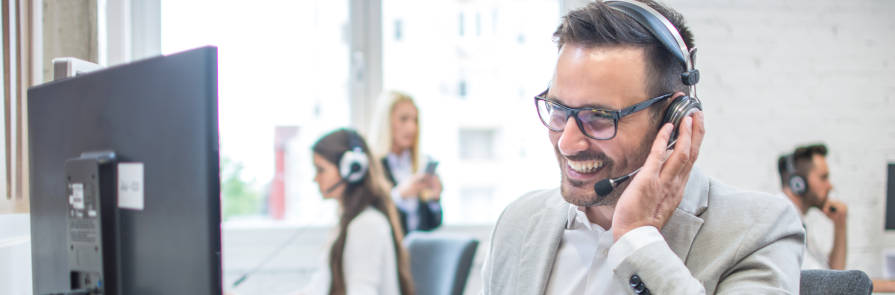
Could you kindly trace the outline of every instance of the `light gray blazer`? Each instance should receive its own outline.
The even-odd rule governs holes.
[[[745,294],[798,294],[800,270],[805,234],[796,210],[788,200],[762,193],[740,191],[703,175],[693,168],[682,201],[661,231],[668,245],[657,243],[640,249],[624,260],[614,271],[614,277],[625,286],[629,285],[632,276],[636,274],[652,294],[740,293]],[[543,294],[546,289],[558,247],[567,221],[568,203],[564,201],[558,189],[528,193],[512,203],[505,209],[492,231],[490,249],[482,270],[484,294]]]

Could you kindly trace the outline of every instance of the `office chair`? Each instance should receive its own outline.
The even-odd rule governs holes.
[[[810,270],[801,270],[800,294],[812,295],[815,294],[871,294],[873,289],[872,282],[864,272],[859,270],[825,270],[814,269]]]
[[[478,245],[478,241],[472,238],[443,235],[417,232],[413,232],[404,238],[404,244],[409,253],[410,259],[411,271],[417,295],[459,295],[463,293],[472,264],[476,249]]]

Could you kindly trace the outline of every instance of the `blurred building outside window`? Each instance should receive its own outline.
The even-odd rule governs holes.
[[[382,0],[382,90],[400,90],[413,95],[420,107],[422,153],[442,162],[438,169],[445,186],[442,198],[446,224],[492,224],[507,204],[527,191],[558,186],[559,176],[546,130],[537,119],[531,97],[546,88],[552,73],[557,49],[550,36],[559,22],[560,4],[555,0],[478,0],[423,2],[406,0]],[[310,145],[325,132],[349,125],[349,2],[345,1],[278,1],[240,2],[200,0],[180,1],[162,1],[162,52],[167,54],[210,44],[219,47],[219,117],[222,164],[222,211],[225,222],[264,223],[279,220],[298,225],[332,225],[336,219],[336,203],[322,199],[313,178]]]

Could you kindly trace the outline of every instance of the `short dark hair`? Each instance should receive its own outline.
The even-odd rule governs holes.
[[[650,32],[633,18],[622,12],[610,7],[601,1],[594,1],[582,8],[571,11],[564,17],[553,35],[560,49],[566,44],[570,43],[587,47],[620,46],[630,46],[644,49],[647,64],[648,82],[647,88],[651,96],[658,96],[669,92],[680,91],[689,95],[689,88],[682,83],[681,74],[687,70],[685,65],[678,60]],[[688,48],[694,48],[693,35],[684,22],[682,15],[672,9],[651,0],[638,0],[657,11],[670,21],[677,29]]]
[[[824,144],[813,144],[797,147],[793,153],[784,155],[778,157],[778,171],[781,180],[781,184],[786,187],[788,178],[792,176],[788,168],[787,157],[792,157],[793,164],[795,172],[803,175],[807,172],[814,168],[812,160],[815,154],[826,157],[828,150]]]

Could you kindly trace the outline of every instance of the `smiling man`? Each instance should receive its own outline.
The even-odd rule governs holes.
[[[705,131],[700,101],[693,97],[699,73],[692,67],[693,39],[680,14],[651,1],[597,1],[566,15],[554,35],[560,49],[550,88],[534,98],[539,118],[546,127],[562,174],[560,188],[525,194],[505,209],[492,232],[489,254],[482,271],[485,294],[693,294],[708,293],[797,294],[804,235],[797,212],[783,199],[759,193],[743,192],[723,184],[693,169]]]

